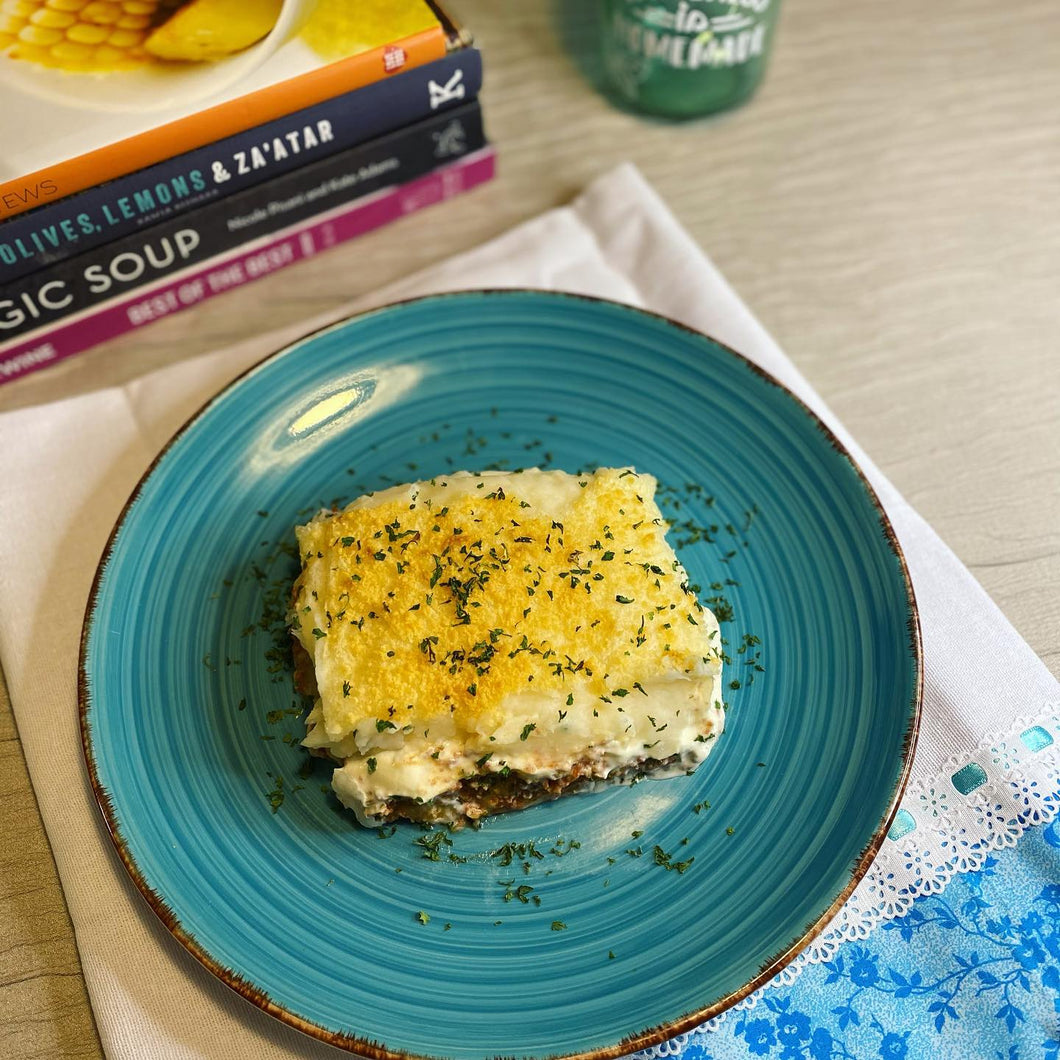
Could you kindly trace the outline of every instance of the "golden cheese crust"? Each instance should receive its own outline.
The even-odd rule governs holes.
[[[666,525],[653,499],[655,480],[630,470],[605,469],[577,480],[576,493],[558,517],[520,495],[518,475],[503,477],[504,486],[476,476],[477,487],[454,491],[446,478],[363,499],[343,511],[322,513],[297,531],[303,568],[294,588],[293,630],[312,659],[328,737],[337,741],[372,720],[380,731],[427,728],[440,716],[449,716],[458,731],[484,731],[503,723],[497,712],[509,696],[530,692],[547,695],[561,707],[569,697],[593,697],[599,711],[620,709],[624,697],[637,694],[645,672],[695,673],[705,662],[703,611],[665,539]]]

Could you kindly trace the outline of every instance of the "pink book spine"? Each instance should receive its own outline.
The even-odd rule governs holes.
[[[107,302],[0,349],[0,385],[43,368],[168,315],[203,302],[214,295],[238,287],[409,214],[452,197],[490,180],[495,173],[495,149],[488,147],[408,183],[383,190],[259,240],[152,285]]]

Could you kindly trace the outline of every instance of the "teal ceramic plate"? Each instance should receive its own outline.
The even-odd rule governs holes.
[[[898,546],[872,492],[838,442],[804,405],[738,354],[664,319],[607,302],[536,292],[448,294],[382,308],[322,331],[265,360],[209,403],[169,444],[132,496],[101,562],[85,625],[81,665],[82,729],[91,779],[120,855],[139,888],[176,937],[210,970],[261,1008],[316,1037],[373,1056],[488,1057],[612,1056],[662,1040],[725,1008],[781,967],[820,929],[868,866],[895,809],[911,756],[919,709],[919,636],[912,593]],[[715,596],[731,658],[728,729],[696,775],[566,799],[496,819],[444,841],[407,825],[386,836],[359,827],[327,794],[328,767],[301,768],[299,705],[281,661],[293,525],[321,505],[388,484],[462,468],[552,466],[573,471],[593,465],[633,465],[665,483],[681,557],[705,600]]]

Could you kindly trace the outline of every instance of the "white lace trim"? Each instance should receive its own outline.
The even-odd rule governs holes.
[[[985,736],[976,750],[951,757],[937,775],[911,779],[902,800],[896,824],[909,814],[916,826],[897,838],[887,838],[865,877],[826,929],[792,962],[764,986],[739,1003],[694,1030],[635,1055],[643,1058],[680,1055],[691,1041],[717,1028],[731,1012],[754,1008],[766,989],[791,985],[808,965],[830,961],[845,941],[866,939],[880,923],[902,916],[919,896],[940,893],[957,873],[979,870],[993,851],[1014,846],[1027,827],[1050,822],[1060,809],[1060,704],[1049,704],[1045,716],[1017,719],[1008,731]],[[953,779],[959,774],[977,779],[976,766],[986,778],[964,795]],[[1043,732],[1051,741],[1042,748]]]

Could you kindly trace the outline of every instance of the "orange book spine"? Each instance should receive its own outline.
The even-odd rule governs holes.
[[[429,29],[195,113],[166,124],[53,165],[20,178],[0,183],[0,220],[132,172],[381,79],[402,70],[428,63],[447,54],[448,42],[441,26]],[[391,72],[385,64],[396,48],[404,52],[404,62]]]

